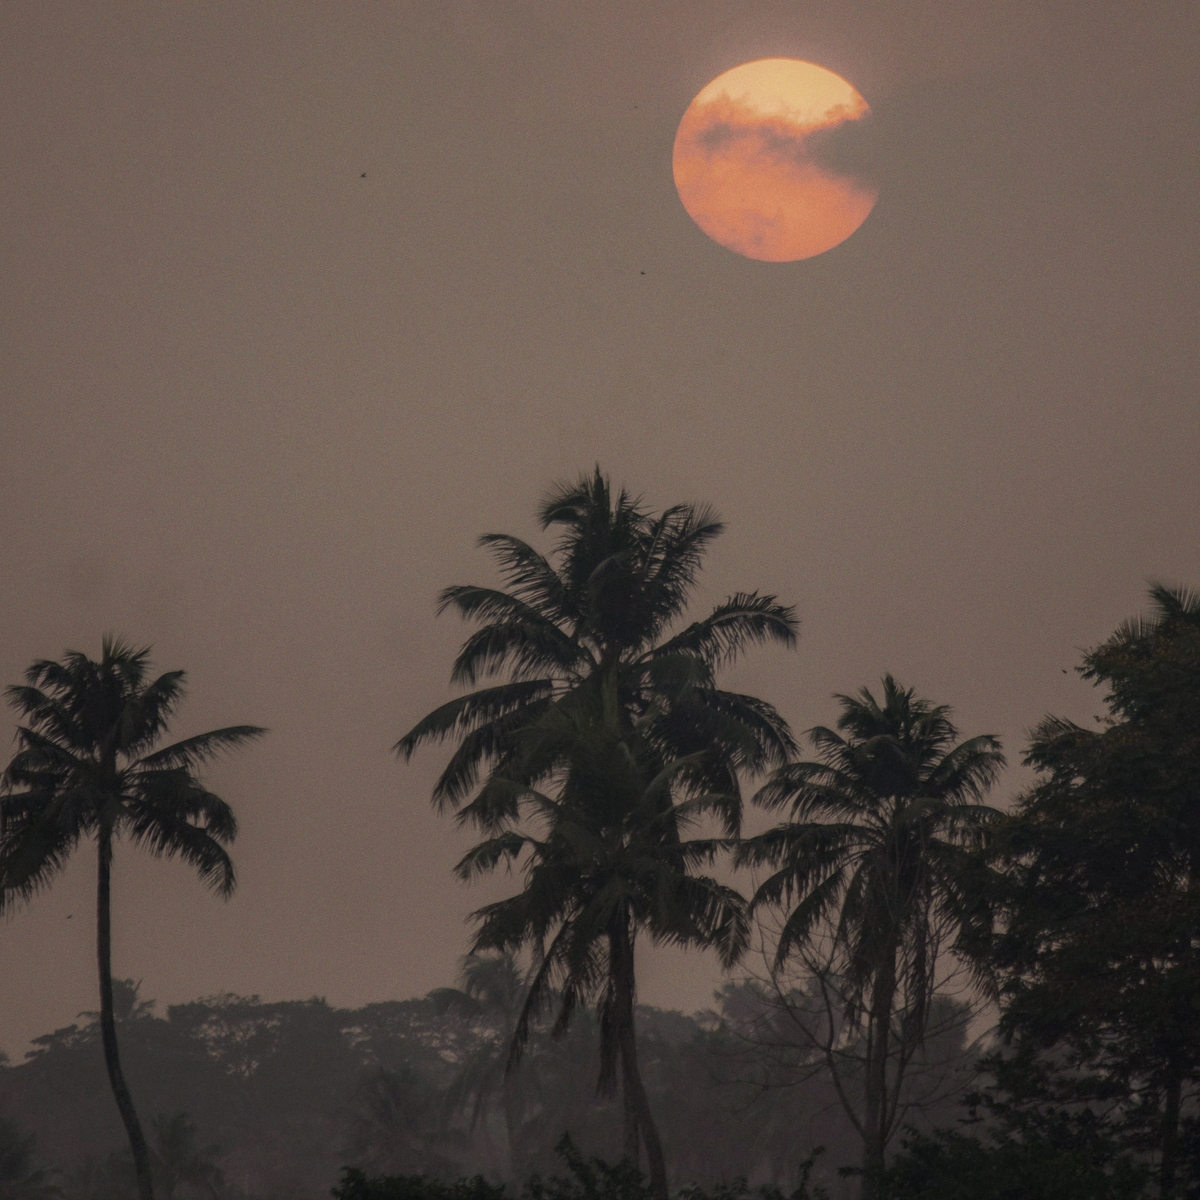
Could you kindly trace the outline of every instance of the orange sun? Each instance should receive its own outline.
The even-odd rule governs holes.
[[[680,121],[673,149],[673,175],[682,204],[698,226],[716,242],[747,257],[773,262],[792,261],[818,255],[842,242],[861,226],[875,204],[879,189],[853,169],[854,140],[871,110],[856,89],[833,72],[801,60],[774,58],[745,63],[718,76],[695,97]]]

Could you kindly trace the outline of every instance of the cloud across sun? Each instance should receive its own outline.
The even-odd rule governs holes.
[[[847,136],[859,132],[871,110],[855,88],[835,73],[801,60],[777,58],[746,63],[717,77],[696,96],[684,114],[676,134],[673,156],[674,181],[685,209],[703,231],[720,244],[747,257],[768,261],[792,261],[820,254],[845,240],[860,226],[875,205],[879,188],[850,167]]]

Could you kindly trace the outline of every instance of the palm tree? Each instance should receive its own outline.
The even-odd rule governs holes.
[[[511,1177],[520,1178],[524,1157],[521,1151],[522,1097],[516,1074],[506,1070],[507,1048],[528,993],[528,981],[515,953],[500,954],[469,954],[461,961],[460,988],[437,988],[427,996],[441,1013],[451,1013],[483,1027],[479,1046],[464,1059],[447,1093],[447,1105],[453,1110],[469,1107],[471,1129],[477,1129],[494,1097],[499,1094],[505,1127]]]
[[[225,1186],[223,1173],[215,1162],[221,1148],[214,1144],[203,1146],[199,1144],[196,1127],[184,1111],[168,1116],[160,1116],[155,1120],[156,1150],[154,1162],[157,1167],[165,1200],[174,1200],[181,1188],[193,1188],[215,1198],[221,1195]]]
[[[202,880],[227,897],[235,884],[234,867],[225,848],[236,836],[236,821],[228,804],[204,788],[196,770],[222,750],[238,747],[266,731],[252,725],[218,729],[154,750],[184,694],[184,671],[173,671],[149,681],[149,651],[106,636],[97,662],[74,650],[58,661],[38,660],[26,671],[26,684],[7,689],[8,700],[23,720],[17,731],[19,749],[4,772],[0,811],[0,903],[27,900],[54,878],[82,839],[95,839],[98,852],[97,931],[101,1037],[112,1090],[130,1142],[141,1200],[153,1200],[150,1152],[120,1065],[114,1014],[111,962],[111,878],[114,843],[123,836],[157,856],[178,857],[196,869]]]
[[[1005,762],[997,739],[986,734],[960,742],[947,708],[918,699],[887,674],[880,704],[866,687],[855,696],[837,695],[843,711],[834,730],[819,726],[808,733],[820,760],[793,763],[777,771],[754,799],[769,809],[790,808],[790,822],[740,844],[738,864],[772,869],[753,897],[752,908],[773,907],[785,914],[774,958],[778,969],[793,955],[829,946],[831,968],[842,983],[849,1027],[865,1028],[865,1073],[861,1114],[848,1104],[847,1112],[864,1139],[862,1196],[874,1198],[896,1117],[900,1083],[908,1055],[926,1031],[941,947],[949,937],[952,950],[962,950],[972,928],[975,861],[969,851],[980,843],[997,811],[980,803]]]
[[[490,533],[479,541],[494,554],[509,591],[470,585],[448,587],[441,595],[438,612],[453,608],[465,619],[485,622],[463,645],[452,668],[452,682],[473,686],[483,677],[508,674],[507,682],[469,692],[429,713],[394,748],[407,761],[422,743],[456,738],[458,746],[436,784],[433,797],[436,807],[460,809],[460,818],[490,830],[514,815],[512,789],[489,787],[491,777],[513,780],[518,735],[567,693],[614,687],[623,727],[653,715],[643,733],[667,759],[690,757],[689,782],[699,790],[728,798],[722,816],[728,834],[737,833],[741,815],[739,771],[752,774],[786,762],[795,747],[785,722],[772,706],[756,698],[717,689],[715,673],[751,645],[773,642],[793,647],[798,626],[793,610],[753,591],[734,594],[703,619],[669,634],[685,611],[707,547],[724,528],[709,509],[684,503],[654,516],[624,490],[615,495],[598,467],[592,476],[552,487],[540,508],[540,526],[562,531],[551,561],[518,538]]]
[[[395,747],[407,760],[423,742],[456,738],[459,744],[435,786],[433,800],[492,836],[458,867],[466,877],[528,850],[526,893],[484,911],[475,949],[513,950],[557,928],[553,946],[536,975],[514,1045],[524,1042],[530,1018],[558,978],[564,987],[559,1027],[564,1030],[575,1005],[606,983],[603,1088],[614,1086],[618,1052],[626,1101],[626,1153],[636,1162],[641,1130],[655,1188],[666,1194],[661,1149],[638,1074],[633,1029],[633,942],[638,927],[658,938],[709,944],[725,936],[724,951],[733,954],[737,938],[723,932],[737,893],[705,893],[717,909],[685,918],[672,907],[697,899],[707,886],[685,873],[695,860],[679,848],[675,799],[695,803],[716,816],[728,837],[739,833],[742,813],[740,777],[785,764],[795,747],[787,725],[771,704],[716,687],[717,670],[754,644],[796,642],[794,610],[756,592],[734,594],[703,619],[672,633],[686,610],[706,549],[723,528],[710,509],[684,504],[654,516],[624,490],[615,494],[597,466],[593,474],[552,488],[540,508],[541,527],[561,530],[551,559],[511,535],[489,534],[480,540],[495,556],[509,591],[467,585],[445,589],[438,607],[484,623],[463,645],[452,669],[452,682],[473,686],[483,677],[508,674],[507,682],[472,691],[426,715]],[[577,737],[584,759],[602,749],[590,785],[583,787],[570,747]],[[541,841],[520,831],[532,802],[548,830]],[[566,767],[568,784],[553,801],[537,789]],[[663,883],[662,912],[632,884]],[[636,846],[648,856],[636,870],[615,865]],[[567,891],[550,902],[538,889],[553,875]],[[636,830],[656,803],[662,810],[648,827]],[[592,848],[577,854],[571,839],[578,835]]]
[[[521,866],[526,884],[519,894],[480,909],[473,950],[512,952],[531,945],[537,949],[537,963],[512,1036],[509,1063],[516,1064],[537,1013],[554,998],[558,1007],[554,1033],[565,1033],[578,1006],[598,1000],[600,1023],[600,1094],[612,1094],[620,1071],[625,1111],[624,1158],[636,1165],[641,1142],[646,1148],[652,1194],[665,1199],[667,1182],[661,1142],[638,1067],[634,1021],[635,995],[634,951],[637,934],[644,931],[655,943],[718,948],[723,965],[729,968],[743,952],[749,935],[744,900],[736,891],[695,870],[713,861],[724,842],[713,839],[683,840],[687,828],[714,811],[728,811],[727,798],[692,794],[684,784],[696,763],[685,759],[663,763],[652,741],[641,737],[641,726],[622,734],[612,688],[601,718],[574,695],[553,706],[521,741],[520,778],[554,776],[560,783],[555,797],[522,783],[494,780],[494,787],[511,792],[519,815],[465,856],[456,870],[465,881],[504,864]]]

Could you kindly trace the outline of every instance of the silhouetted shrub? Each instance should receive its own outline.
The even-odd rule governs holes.
[[[385,1175],[368,1177],[359,1168],[343,1168],[340,1184],[331,1191],[335,1200],[514,1200],[513,1194],[504,1183],[494,1183],[479,1175],[448,1182],[423,1175]]]
[[[910,1136],[885,1173],[882,1192],[886,1200],[1134,1200],[1145,1195],[1147,1170],[1127,1156],[1093,1147],[1065,1146],[1041,1135],[1021,1140],[1003,1136],[992,1143],[956,1131],[940,1131],[935,1134]]]
[[[519,1192],[505,1184],[492,1182],[479,1175],[448,1182],[422,1175],[367,1176],[360,1169],[344,1167],[340,1184],[331,1191],[335,1200],[519,1200],[602,1200],[650,1200],[650,1191],[645,1177],[637,1168],[625,1163],[611,1164],[600,1158],[582,1155],[568,1135],[562,1138],[555,1149],[564,1162],[568,1173],[544,1178],[534,1174]],[[706,1189],[690,1184],[677,1191],[678,1200],[825,1200],[826,1194],[821,1188],[809,1189],[809,1178],[816,1154],[801,1164],[799,1186],[790,1194],[773,1185],[750,1186],[744,1178]]]

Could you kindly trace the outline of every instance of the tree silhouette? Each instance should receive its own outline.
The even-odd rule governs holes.
[[[728,833],[737,833],[741,815],[739,772],[753,773],[784,763],[795,747],[785,722],[772,706],[756,698],[718,689],[715,672],[752,645],[773,642],[792,647],[798,625],[792,609],[756,592],[736,593],[702,619],[671,635],[671,627],[683,617],[707,547],[724,528],[709,509],[683,503],[654,516],[624,490],[615,495],[598,468],[592,476],[551,488],[539,511],[541,527],[561,530],[551,561],[515,536],[488,533],[479,542],[493,553],[509,591],[462,584],[443,590],[438,607],[484,623],[463,645],[452,667],[452,682],[471,686],[484,677],[508,674],[506,683],[473,691],[435,709],[403,736],[394,749],[407,760],[422,743],[454,739],[459,744],[433,789],[435,806],[459,810],[459,818],[490,830],[515,814],[512,789],[488,786],[494,776],[514,781],[518,735],[566,694],[582,690],[597,704],[603,688],[613,689],[624,728],[652,716],[641,732],[667,760],[703,753],[688,765],[688,781],[699,790],[727,797],[722,816]]]
[[[154,1123],[155,1138],[154,1165],[162,1185],[164,1200],[174,1200],[181,1187],[192,1187],[214,1198],[222,1193],[225,1187],[223,1173],[215,1163],[221,1147],[213,1144],[203,1146],[198,1142],[197,1129],[186,1113],[180,1112],[169,1116],[159,1116]]]
[[[640,1139],[645,1144],[653,1194],[665,1198],[667,1181],[661,1141],[638,1066],[634,1023],[635,985],[634,952],[637,933],[644,931],[655,943],[717,948],[726,968],[735,962],[747,944],[748,928],[742,896],[695,868],[712,862],[723,844],[720,840],[681,836],[690,826],[724,804],[726,798],[695,795],[679,798],[680,783],[691,764],[686,759],[663,763],[652,745],[639,739],[639,728],[620,734],[614,702],[605,707],[605,719],[597,719],[571,695],[554,707],[526,735],[521,774],[562,779],[555,795],[517,784],[523,818],[472,849],[458,865],[459,876],[467,880],[503,864],[520,864],[526,882],[521,893],[480,909],[473,949],[506,952],[533,945],[539,959],[513,1034],[510,1062],[515,1063],[529,1035],[530,1021],[552,999],[558,1008],[554,1032],[564,1034],[579,1005],[598,1000],[600,1023],[600,1093],[612,1094],[620,1069],[625,1107],[625,1159],[637,1163]]]
[[[1136,1151],[1156,1151],[1159,1193],[1165,1200],[1194,1190],[1196,1167],[1189,1097],[1200,1075],[1200,816],[1200,594],[1154,584],[1150,616],[1129,621],[1083,658],[1080,675],[1105,690],[1106,713],[1099,728],[1086,728],[1063,718],[1047,717],[1034,729],[1026,761],[1039,775],[1004,826],[999,846],[1005,867],[1004,930],[993,946],[1005,1005],[1000,1028],[1017,1052],[1007,1070],[1030,1054],[1048,1077],[1047,1102],[1106,1101],[1116,1139]],[[1072,1064],[1072,1072],[1047,1072],[1039,1057],[1050,1048]]]
[[[530,997],[531,1012],[560,971],[565,1019],[602,977],[612,986],[604,1086],[611,1084],[617,1046],[627,1098],[626,1147],[636,1157],[638,1128],[645,1139],[656,1188],[666,1188],[655,1132],[637,1075],[632,1023],[633,935],[646,918],[631,892],[595,927],[596,911],[582,897],[597,867],[573,849],[566,831],[584,833],[609,856],[632,851],[612,839],[650,836],[622,823],[644,819],[651,801],[662,808],[654,834],[666,846],[674,834],[675,799],[703,801],[730,836],[739,833],[742,813],[740,776],[784,764],[795,747],[786,724],[773,707],[754,697],[721,690],[716,685],[717,670],[754,644],[794,644],[797,624],[792,610],[754,592],[734,594],[704,619],[672,632],[685,613],[706,549],[723,528],[708,508],[680,504],[654,516],[624,490],[615,494],[598,467],[592,475],[552,488],[540,508],[541,528],[561,531],[551,559],[511,535],[487,534],[480,542],[494,553],[508,590],[459,585],[444,590],[439,607],[484,623],[464,644],[453,666],[452,681],[470,686],[485,677],[508,674],[507,682],[470,692],[426,715],[395,747],[406,759],[424,742],[455,738],[459,744],[434,788],[434,805],[454,808],[490,838],[459,866],[465,876],[492,868],[508,854],[529,851],[529,880],[550,878],[559,865],[577,881],[576,901],[561,899],[518,921],[518,908],[541,894],[528,890],[505,910],[484,910],[476,948],[513,949],[536,930],[562,924],[556,945],[607,946],[608,972],[549,951]],[[573,737],[584,757],[601,749],[614,756],[586,787],[568,748]],[[541,839],[517,831],[531,804],[549,826]],[[569,764],[569,783],[552,799],[538,789]],[[629,811],[619,817],[604,789],[613,781]],[[676,917],[665,917],[656,937],[675,937]],[[684,857],[670,867],[682,881],[691,862]],[[661,770],[670,770],[665,782],[653,783]]]
[[[482,1126],[489,1104],[499,1095],[505,1128],[510,1172],[515,1179],[522,1175],[525,1157],[522,1152],[523,1084],[516,1072],[506,1070],[507,1050],[528,994],[528,978],[514,954],[468,954],[461,963],[460,986],[435,989],[428,996],[440,1013],[457,1015],[482,1028],[478,1046],[462,1061],[445,1099],[450,1110],[469,1108],[471,1132]]]
[[[82,839],[94,839],[98,850],[97,931],[101,1037],[110,1084],[131,1146],[141,1200],[154,1200],[150,1153],[120,1063],[116,1034],[111,967],[111,879],[114,842],[124,837],[157,856],[181,858],[196,870],[203,881],[227,897],[235,884],[234,867],[225,848],[236,836],[236,822],[230,806],[205,788],[195,772],[220,751],[237,747],[265,732],[256,726],[234,726],[197,735],[155,750],[184,694],[184,672],[176,671],[148,680],[149,652],[106,636],[99,661],[72,650],[59,661],[38,660],[26,671],[26,684],[6,689],[10,704],[19,713],[18,750],[4,773],[0,810],[0,903],[29,899],[54,878]]]
[[[888,675],[884,677],[882,704],[865,687],[855,696],[838,695],[842,710],[836,731],[820,726],[808,732],[820,760],[793,763],[776,772],[755,799],[770,809],[790,807],[791,821],[740,844],[738,862],[772,869],[751,903],[783,910],[785,915],[776,949],[776,964],[821,945],[827,949],[829,973],[843,991],[848,1029],[866,1025],[862,1111],[847,1103],[847,1112],[863,1137],[863,1197],[877,1196],[886,1147],[895,1125],[903,1073],[912,1050],[919,1046],[927,1025],[941,949],[949,939],[963,949],[980,901],[973,893],[980,869],[968,849],[979,845],[996,811],[979,803],[1005,762],[996,738],[984,735],[960,743],[948,709],[917,698]]]

